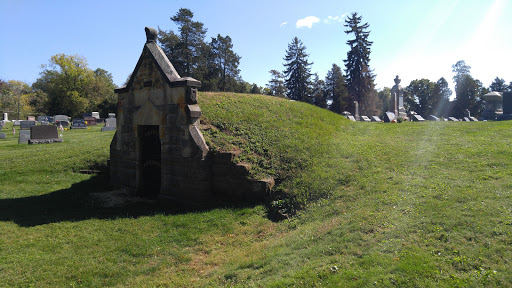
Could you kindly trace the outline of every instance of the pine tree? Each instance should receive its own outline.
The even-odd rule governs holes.
[[[177,26],[178,24],[179,35],[171,31],[167,32],[159,30],[159,35],[158,40],[161,44],[162,48],[181,77],[190,76],[195,77],[194,72],[195,72],[196,64],[200,62],[199,58],[201,57],[201,48],[204,43],[204,39],[207,31],[204,27],[203,23],[191,20],[194,15],[189,9],[181,8],[176,14],[170,18]]]
[[[287,91],[286,87],[284,85],[284,77],[281,72],[280,72],[276,70],[272,70],[268,72],[270,73],[272,78],[270,79],[268,84],[267,85],[268,88],[271,96],[284,97]]]
[[[376,98],[376,93],[374,89],[374,80],[375,76],[369,66],[371,52],[370,47],[374,43],[368,40],[370,32],[368,31],[369,23],[361,24],[362,17],[355,12],[345,20],[345,27],[349,28],[344,32],[347,34],[354,34],[354,39],[345,42],[351,47],[347,54],[347,59],[344,61],[345,65],[346,79],[348,90],[351,96],[351,100],[348,104],[352,109],[353,101],[358,101],[361,114],[371,114],[375,113]]]
[[[312,78],[313,78],[311,82],[311,91],[310,93],[311,95],[308,100],[308,103],[312,104],[321,108],[327,108],[327,95],[325,89],[325,82],[319,78],[318,74],[314,73]]]
[[[217,67],[220,73],[219,78],[218,89],[221,91],[234,91],[236,84],[236,79],[239,75],[240,71],[238,67],[241,57],[236,54],[233,50],[233,45],[229,36],[223,37],[219,34],[216,38],[212,38],[211,44],[210,44],[214,59]]]
[[[349,96],[348,91],[345,85],[345,79],[339,66],[333,63],[331,70],[328,71],[325,82],[325,88],[327,96],[327,99],[331,101],[330,110],[336,113],[340,114],[348,109]]]
[[[306,48],[300,40],[296,36],[289,45],[284,60],[287,62],[284,64],[285,68],[283,72],[285,79],[285,86],[288,90],[287,95],[288,98],[294,100],[307,102],[308,96],[308,89],[310,85],[311,71],[310,66],[314,63],[309,63],[307,58],[309,56],[306,52]]]

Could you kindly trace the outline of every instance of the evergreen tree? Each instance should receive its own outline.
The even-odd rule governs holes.
[[[464,112],[467,108],[473,116],[479,115],[481,111],[480,94],[482,91],[482,86],[480,81],[476,80],[470,75],[464,73],[458,80],[456,87],[456,104],[454,110],[455,116],[460,118],[464,116]]]
[[[201,48],[204,43],[204,39],[207,31],[204,27],[203,23],[192,20],[193,14],[189,9],[181,8],[176,14],[170,18],[179,28],[179,36],[172,31],[167,32],[159,30],[159,35],[158,39],[164,51],[181,77],[189,76],[196,77],[195,70],[197,67],[197,63],[200,63],[201,53]]]
[[[285,86],[287,89],[287,96],[289,99],[306,102],[308,97],[308,92],[310,84],[310,80],[311,76],[310,67],[313,63],[308,62],[308,55],[306,52],[306,48],[300,40],[296,36],[289,45],[284,60],[287,62],[284,64],[285,68],[283,72],[285,79]]]
[[[233,50],[233,45],[229,36],[223,37],[219,34],[216,38],[212,38],[211,44],[210,44],[214,60],[216,65],[219,72],[219,77],[218,89],[221,91],[234,91],[236,84],[236,79],[239,75],[240,71],[238,68],[239,62],[241,57],[236,54]]]
[[[261,94],[261,90],[259,86],[255,83],[254,83],[251,89],[250,93],[253,94]]]
[[[371,52],[370,47],[374,43],[368,40],[370,32],[368,31],[369,25],[368,23],[361,24],[362,17],[355,12],[345,20],[345,27],[349,28],[344,32],[347,34],[354,34],[354,38],[345,42],[351,47],[347,53],[347,59],[344,61],[345,65],[346,79],[348,90],[351,96],[351,100],[348,104],[351,109],[353,106],[353,101],[358,101],[359,104],[360,114],[373,114],[376,110],[376,94],[374,88],[374,75],[369,66]]]
[[[267,86],[269,90],[269,95],[274,96],[280,97],[284,97],[287,91],[286,87],[284,85],[284,77],[281,72],[280,72],[276,70],[272,70],[268,72],[271,74],[271,78],[268,83]]]
[[[501,78],[496,77],[491,84],[489,88],[491,91],[498,92],[504,92],[507,90],[507,86],[505,80]]]
[[[331,105],[329,107],[330,110],[336,113],[340,114],[345,111],[349,108],[348,103],[350,101],[347,89],[345,85],[345,79],[343,75],[340,67],[333,63],[331,70],[328,71],[325,82],[325,88],[327,99],[331,101]]]
[[[325,91],[325,82],[319,78],[318,74],[314,72],[313,76],[313,80],[311,82],[311,91],[310,93],[311,97],[308,97],[308,103],[312,104],[321,108],[327,108],[327,95]]]

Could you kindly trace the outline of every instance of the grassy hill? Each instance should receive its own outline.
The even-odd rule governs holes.
[[[114,132],[100,132],[98,127],[87,130],[64,130],[64,143],[48,145],[19,145],[7,126],[7,139],[0,142],[0,287],[26,286],[45,287],[126,287],[292,287],[386,286],[423,287],[511,286],[512,274],[510,267],[512,236],[512,135],[511,122],[436,122],[389,124],[381,123],[353,123],[338,115],[306,104],[266,96],[217,93],[201,93],[199,100],[203,114],[202,122],[206,139],[212,150],[239,150],[243,153],[235,160],[251,164],[252,178],[273,176],[277,182],[271,207],[260,205],[240,207],[229,205],[205,209],[165,203],[142,203],[125,207],[103,208],[89,193],[111,190],[103,174],[82,174],[81,170],[101,170],[108,158],[108,147]],[[297,215],[279,222],[270,221],[266,213],[273,209]]]

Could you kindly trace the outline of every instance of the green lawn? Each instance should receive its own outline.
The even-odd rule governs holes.
[[[103,208],[88,193],[112,190],[105,174],[81,174],[80,170],[103,170],[106,165],[113,132],[100,132],[98,126],[87,130],[65,130],[63,144],[18,145],[9,127],[3,129],[8,138],[0,141],[0,287],[218,287],[344,287],[357,286],[438,287],[512,287],[512,164],[512,121],[496,122],[353,123],[336,114],[302,103],[264,96],[212,93],[199,93],[205,138],[213,151],[240,149],[242,153],[235,161],[251,163],[253,178],[273,176],[277,184],[268,205],[238,206],[226,203],[211,207],[185,207],[171,203],[148,203],[115,208]],[[277,209],[295,216],[279,222],[269,220]]]

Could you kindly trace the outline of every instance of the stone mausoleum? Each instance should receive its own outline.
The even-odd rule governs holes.
[[[118,105],[116,131],[110,146],[110,169],[111,183],[135,192],[139,195],[152,197],[159,195],[191,202],[203,202],[217,196],[222,196],[237,199],[247,199],[254,200],[261,199],[269,193],[273,185],[273,179],[257,180],[246,179],[251,165],[232,163],[237,152],[211,153],[199,128],[201,113],[197,100],[197,89],[202,83],[192,78],[179,76],[175,69],[162,50],[156,43],[157,33],[156,29],[145,27],[147,40],[134,70],[126,86],[115,90],[118,96]]]
[[[203,162],[208,152],[208,148],[198,126],[201,112],[196,99],[197,89],[202,83],[192,78],[181,78],[160,47],[156,43],[157,34],[156,29],[145,27],[147,42],[126,86],[115,90],[118,95],[117,130],[110,146],[110,167],[111,183],[117,185],[135,189],[141,196],[153,196],[157,194],[166,194],[179,198],[195,200],[209,195],[208,169]],[[194,191],[193,195],[189,195],[189,191]]]

